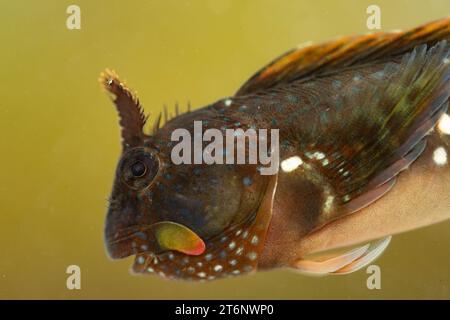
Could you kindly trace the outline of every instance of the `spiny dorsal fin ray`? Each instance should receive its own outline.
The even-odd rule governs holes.
[[[107,69],[100,74],[99,81],[105,89],[109,92],[119,114],[122,131],[122,143],[124,148],[131,147],[142,142],[146,135],[144,134],[143,129],[147,119],[136,95],[122,82],[114,71]]]
[[[172,113],[168,111],[169,107],[165,104],[163,106],[163,111],[159,113],[157,117],[156,118],[151,130],[152,134],[153,134],[160,128],[168,122],[174,118],[186,113],[190,113],[191,111],[191,106],[189,101],[188,100],[186,110],[181,110],[184,108],[181,108],[178,102],[175,103],[174,110],[174,117]]]
[[[323,75],[347,67],[374,61],[401,54],[409,51],[420,44],[432,45],[441,40],[450,40],[450,18],[441,19],[404,32],[383,32],[358,36],[349,36],[319,44],[305,46],[288,52],[273,61],[250,78],[237,92],[236,96],[246,95],[257,91],[289,83],[297,79],[306,78],[311,75]]]

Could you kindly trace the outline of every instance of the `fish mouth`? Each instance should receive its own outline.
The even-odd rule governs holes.
[[[110,258],[115,260],[118,259],[122,259],[134,255],[143,253],[155,255],[152,249],[157,248],[154,244],[153,236],[150,230],[151,225],[146,228],[141,226],[133,226],[112,234],[108,233],[105,233],[105,238],[106,250]]]
[[[141,230],[130,232],[122,232],[110,236],[106,236],[106,246],[109,257],[114,260],[121,259],[134,255],[134,260],[130,270],[132,274],[141,274],[148,273],[152,268],[148,268],[151,264],[156,264],[160,261],[162,261],[162,257],[165,252],[158,249],[155,251],[150,248],[147,234]]]

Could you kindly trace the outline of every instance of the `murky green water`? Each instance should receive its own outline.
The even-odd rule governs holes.
[[[184,105],[188,100],[198,107],[232,93],[255,71],[281,53],[302,42],[324,40],[340,35],[366,32],[366,7],[374,1],[275,1],[265,0],[243,1],[117,1],[19,1],[2,1],[0,13],[0,98],[1,162],[0,243],[0,298],[290,298],[450,298],[450,222],[395,236],[390,247],[377,263],[382,269],[382,290],[367,290],[364,270],[348,276],[313,278],[282,270],[208,283],[173,282],[154,277],[131,276],[128,272],[132,259],[111,262],[104,252],[103,227],[106,205],[120,148],[116,112],[97,82],[98,73],[106,67],[114,68],[137,90],[147,112],[158,112],[164,103],[172,105],[177,101]],[[412,27],[450,14],[450,2],[443,0],[428,1],[375,1],[382,9],[382,30]],[[82,272],[82,290],[66,290],[66,267],[72,264],[80,265]],[[81,7],[81,30],[67,30],[66,25],[66,7],[74,2]]]

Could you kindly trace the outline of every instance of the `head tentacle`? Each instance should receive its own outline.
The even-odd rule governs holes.
[[[145,124],[148,118],[144,113],[143,109],[135,93],[130,90],[123,82],[121,82],[117,74],[111,70],[107,69],[101,73],[99,80],[103,87],[109,92],[119,114],[120,119],[122,142],[124,149],[142,144],[143,140],[147,137],[143,130]]]

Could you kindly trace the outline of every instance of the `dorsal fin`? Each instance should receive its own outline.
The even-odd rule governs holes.
[[[287,83],[313,75],[325,75],[339,69],[369,62],[401,54],[411,50],[418,45],[422,44],[433,45],[440,40],[450,40],[450,17],[432,22],[404,32],[382,32],[357,36],[342,37],[325,43],[304,46],[291,50],[270,63],[250,78],[237,92],[235,96],[241,96]]]

